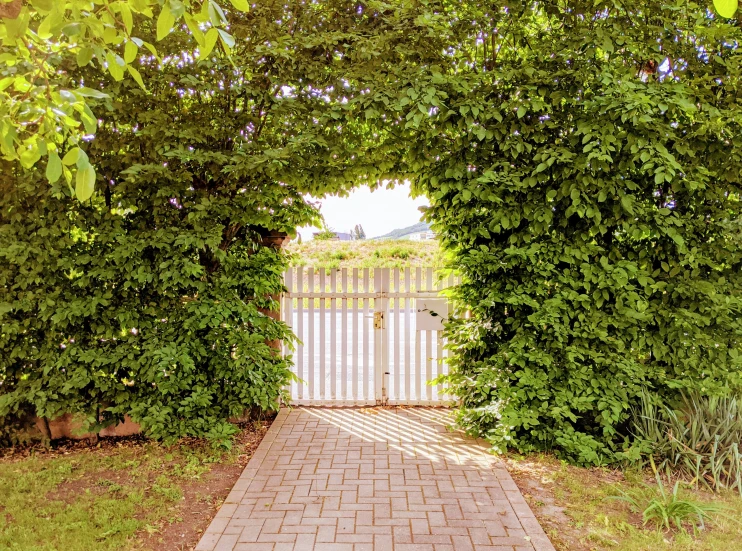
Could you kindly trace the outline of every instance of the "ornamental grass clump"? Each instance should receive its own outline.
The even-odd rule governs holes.
[[[668,492],[654,463],[650,457],[650,462],[654,471],[657,484],[657,488],[648,486],[644,492],[632,494],[622,491],[616,496],[611,497],[614,499],[627,502],[633,511],[641,513],[644,526],[652,525],[658,529],[685,531],[686,525],[692,526],[694,532],[705,530],[707,521],[711,520],[719,515],[723,515],[724,508],[714,503],[705,503],[695,500],[683,498],[680,493],[680,481],[676,481],[671,492]]]
[[[639,404],[633,411],[632,432],[646,451],[645,457],[656,463],[659,470],[691,479],[692,484],[704,486],[712,490],[729,489],[737,490],[742,496],[742,456],[739,449],[742,432],[742,410],[737,396],[717,397],[705,397],[696,392],[682,394],[676,406],[657,404],[648,394],[644,394]]]

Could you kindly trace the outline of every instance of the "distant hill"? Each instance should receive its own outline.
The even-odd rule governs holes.
[[[429,230],[430,228],[429,224],[425,222],[419,222],[419,223],[403,228],[393,230],[387,234],[380,236],[372,238],[373,239],[403,239],[409,235]]]

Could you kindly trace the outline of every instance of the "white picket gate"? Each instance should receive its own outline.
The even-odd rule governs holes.
[[[447,371],[445,343],[440,331],[427,329],[437,323],[428,321],[425,315],[440,316],[425,306],[433,303],[445,309],[446,302],[441,300],[440,290],[458,283],[452,275],[443,280],[436,277],[432,268],[317,269],[297,267],[289,269],[285,274],[286,293],[282,296],[282,319],[290,325],[300,341],[293,356],[294,372],[301,381],[290,386],[291,403],[298,405],[325,405],[344,406],[385,404],[424,405],[443,405],[448,402],[439,385],[427,385],[428,381]],[[293,354],[285,347],[284,354]]]

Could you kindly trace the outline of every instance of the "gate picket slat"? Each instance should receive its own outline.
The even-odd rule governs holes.
[[[407,400],[411,400],[411,379],[410,375],[412,366],[411,363],[411,319],[410,312],[412,299],[406,296],[404,300],[405,314],[405,364],[405,391],[404,396]],[[411,293],[410,268],[406,266],[405,271],[405,291],[408,295]],[[399,399],[403,398],[400,392]]]
[[[400,373],[401,369],[400,360],[400,338],[401,334],[400,327],[400,307],[401,299],[395,297],[394,302],[394,331],[393,335],[394,349],[394,362],[391,368],[394,374],[394,384],[393,393],[390,393],[391,396],[400,396]],[[400,293],[400,273],[399,268],[394,268],[394,292]]]
[[[418,400],[422,399],[421,392],[422,366],[421,359],[421,342],[422,332],[416,329],[415,338],[415,398]],[[418,293],[421,289],[422,283],[422,269],[418,266],[415,271],[415,288]]]
[[[358,308],[358,298],[354,297],[352,304],[352,316],[353,320],[352,327],[353,342],[352,373],[352,399],[355,400],[358,398],[358,371],[359,367],[358,362],[359,345]],[[358,292],[358,268],[353,268],[352,277],[352,288],[354,295]]]
[[[310,298],[308,301],[308,384],[308,395],[309,399],[315,399],[315,358],[314,351],[315,347],[314,330],[315,326],[314,305],[315,298]],[[310,293],[314,292],[314,268],[308,268],[308,288]]]
[[[348,312],[347,285],[347,268],[342,268],[342,289],[343,293],[342,304],[342,311],[341,316],[342,322],[341,345],[341,351],[342,355],[341,362],[341,397],[344,401],[348,399],[347,392],[347,359],[348,353],[347,349],[348,337],[348,329],[347,316]]]
[[[443,340],[441,332],[436,332],[435,342],[437,343],[436,358],[434,369],[436,378],[443,374]],[[433,399],[437,401],[441,399],[440,393],[442,387],[439,383],[433,387]]]
[[[326,390],[326,366],[325,343],[326,336],[325,325],[326,319],[325,321],[326,314],[325,310],[326,300],[325,298],[320,298],[320,324],[319,347],[319,362],[320,372],[319,387],[320,399],[324,400],[327,399]],[[324,293],[326,284],[325,277],[325,268],[320,268],[319,279],[320,291]]]
[[[304,399],[304,363],[303,359],[304,351],[303,340],[304,342],[303,322],[304,314],[303,303],[304,299],[299,297],[297,304],[297,337],[299,341],[297,348],[297,375],[301,380],[298,384],[298,399]],[[303,289],[303,269],[301,266],[297,268],[297,289],[302,292]]]
[[[337,322],[336,309],[337,309],[336,298],[330,299],[331,317],[330,323],[331,325],[330,336],[331,342],[330,365],[330,399],[335,400],[337,396],[337,360],[336,355],[337,351],[336,346]],[[337,283],[336,270],[331,269],[330,282],[331,292],[335,293],[337,290]]]
[[[293,268],[288,268],[285,275],[284,283],[287,290],[283,299],[284,306],[283,319],[292,330],[294,325],[293,318],[293,298],[291,295],[293,291]],[[296,383],[292,382],[290,386],[290,396],[295,399],[296,396]],[[288,355],[289,351],[288,346],[284,343],[283,350],[284,356]]]
[[[432,366],[432,341],[433,331],[426,331],[426,378],[425,382],[426,390],[426,396],[428,400],[432,400],[432,385],[428,384],[433,377]],[[426,290],[430,290],[434,289],[433,282],[433,268],[427,268],[427,285]]]
[[[368,317],[369,309],[369,298],[362,298],[363,308],[363,392],[368,400],[372,399],[370,392],[371,386],[369,383],[369,321]],[[369,269],[364,267],[363,274],[363,288],[365,293],[369,293]]]

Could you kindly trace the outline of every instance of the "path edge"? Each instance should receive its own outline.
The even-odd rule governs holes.
[[[195,548],[195,551],[214,551],[228,523],[245,494],[252,480],[265,460],[280,430],[288,416],[290,408],[282,407],[243,471],[209,525]]]

